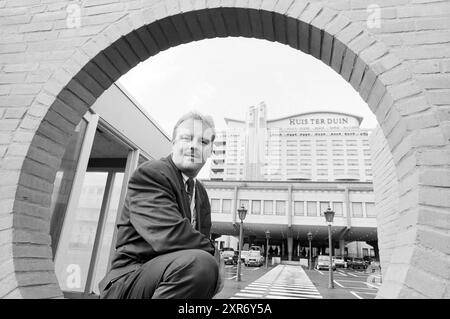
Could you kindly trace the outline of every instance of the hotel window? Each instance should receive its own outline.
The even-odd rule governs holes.
[[[367,202],[366,204],[365,202],[366,208],[366,216],[370,218],[372,218],[376,217],[376,214],[375,207],[374,203]]]
[[[321,166],[326,166],[328,162],[327,163],[327,159],[319,159],[317,162],[318,165]]]
[[[351,166],[358,166],[359,163],[358,160],[353,160],[349,159],[348,161],[348,165]]]
[[[364,156],[370,156],[371,155],[370,150],[371,149],[364,149],[363,152]]]
[[[276,201],[276,215],[284,215],[286,214],[285,209],[285,201]]]
[[[300,150],[300,156],[311,156],[311,151],[309,150]]]
[[[230,199],[223,199],[222,204],[222,213],[229,214],[231,213],[231,208],[232,200]]]
[[[328,174],[328,170],[318,169],[317,172],[318,175],[322,176],[326,176]]]
[[[307,201],[307,216],[317,216],[317,206],[316,202]]]
[[[368,169],[366,170],[365,171],[366,176],[372,176],[372,170]]]
[[[267,215],[272,215],[273,213],[273,201],[264,200],[264,214]]]
[[[249,200],[245,200],[241,199],[239,203],[239,208],[243,206],[248,210],[249,208]]]
[[[311,163],[309,162],[302,162],[301,161],[300,166],[311,166]]]
[[[261,213],[261,201],[259,200],[252,200],[252,204],[251,213],[255,215],[260,215]]]
[[[336,175],[340,175],[344,174],[344,169],[337,169],[335,170],[334,171],[335,176]]]
[[[361,202],[352,202],[352,217],[363,217],[363,213],[362,204]]]
[[[214,213],[220,213],[220,199],[211,199],[211,212]]]
[[[343,203],[341,202],[334,202],[332,203],[333,205],[333,209],[335,213],[335,216],[339,217],[343,216]]]
[[[322,216],[324,212],[328,209],[329,206],[330,208],[330,203],[328,202],[320,202],[320,212],[321,216]]]
[[[294,215],[299,216],[303,216],[304,214],[304,202],[302,201],[294,201]]]

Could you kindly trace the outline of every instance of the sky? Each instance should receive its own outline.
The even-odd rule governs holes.
[[[265,40],[242,38],[217,38],[193,42],[168,49],[142,62],[120,78],[119,82],[150,115],[170,136],[173,127],[180,116],[189,111],[194,110],[213,116],[217,130],[222,130],[226,128],[224,117],[245,120],[247,107],[266,102],[268,119],[272,119],[312,111],[334,111],[348,113],[363,117],[362,128],[375,128],[377,123],[375,117],[367,105],[349,83],[331,68],[321,61],[300,51],[283,44]],[[201,176],[206,176],[203,169]]]
[[[326,110],[350,113],[364,117],[362,126],[366,128],[375,128],[376,119],[366,104],[352,86],[331,68],[312,56],[305,54],[286,45],[265,40],[241,38],[220,38],[203,40],[171,48],[156,55],[139,64],[118,80],[126,89],[166,132],[171,132],[179,116],[191,110],[197,110],[203,113],[212,115],[218,129],[225,129],[224,117],[244,119],[247,108],[263,101],[267,104],[268,119],[276,118],[305,112]]]

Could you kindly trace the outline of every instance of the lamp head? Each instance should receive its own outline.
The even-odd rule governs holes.
[[[245,218],[247,213],[247,209],[242,205],[238,210],[239,217],[242,222]]]
[[[331,224],[333,221],[335,212],[329,207],[328,207],[326,211],[324,213],[325,218],[327,223]]]

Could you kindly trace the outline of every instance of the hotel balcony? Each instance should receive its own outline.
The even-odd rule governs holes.
[[[213,159],[211,163],[213,166],[216,165],[224,165],[225,163],[225,159]]]
[[[304,180],[310,180],[312,179],[312,175],[311,172],[297,172],[289,173],[289,171],[286,175],[286,179],[289,180],[295,181],[295,180],[299,181]]]
[[[359,173],[342,173],[338,174],[334,174],[334,179],[338,181],[358,181],[360,180],[360,176]]]

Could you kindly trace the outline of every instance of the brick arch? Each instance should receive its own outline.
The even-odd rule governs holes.
[[[419,227],[426,219],[429,208],[423,205],[450,205],[438,199],[445,194],[439,186],[445,186],[446,181],[433,180],[437,172],[429,170],[427,166],[431,154],[426,151],[433,147],[449,146],[442,125],[409,69],[386,45],[357,23],[317,1],[255,1],[162,1],[148,8],[143,8],[110,25],[74,51],[73,55],[53,75],[39,93],[21,123],[36,129],[28,146],[18,150],[24,156],[14,163],[8,161],[7,165],[21,169],[17,177],[17,187],[13,187],[12,217],[7,220],[11,233],[5,242],[11,247],[7,252],[9,275],[0,281],[8,290],[0,295],[8,297],[56,297],[61,295],[52,267],[49,231],[50,212],[49,207],[54,178],[70,135],[82,116],[101,94],[122,75],[142,61],[159,52],[180,44],[209,38],[241,36],[279,42],[314,56],[330,66],[355,88],[376,115],[391,148],[396,168],[401,203],[394,217],[397,228],[384,227],[385,220],[378,220],[379,232],[398,241],[393,245],[380,246],[380,253],[389,249],[389,258],[383,262],[384,281],[378,297],[396,298],[448,296],[448,281],[440,284],[438,291],[426,288],[418,277],[436,282],[436,269],[417,257],[432,250],[443,255],[448,254],[447,246],[433,242],[435,237],[432,231]],[[422,110],[430,110],[425,114],[426,124],[408,117],[412,112],[405,98],[412,96],[416,97]]]

